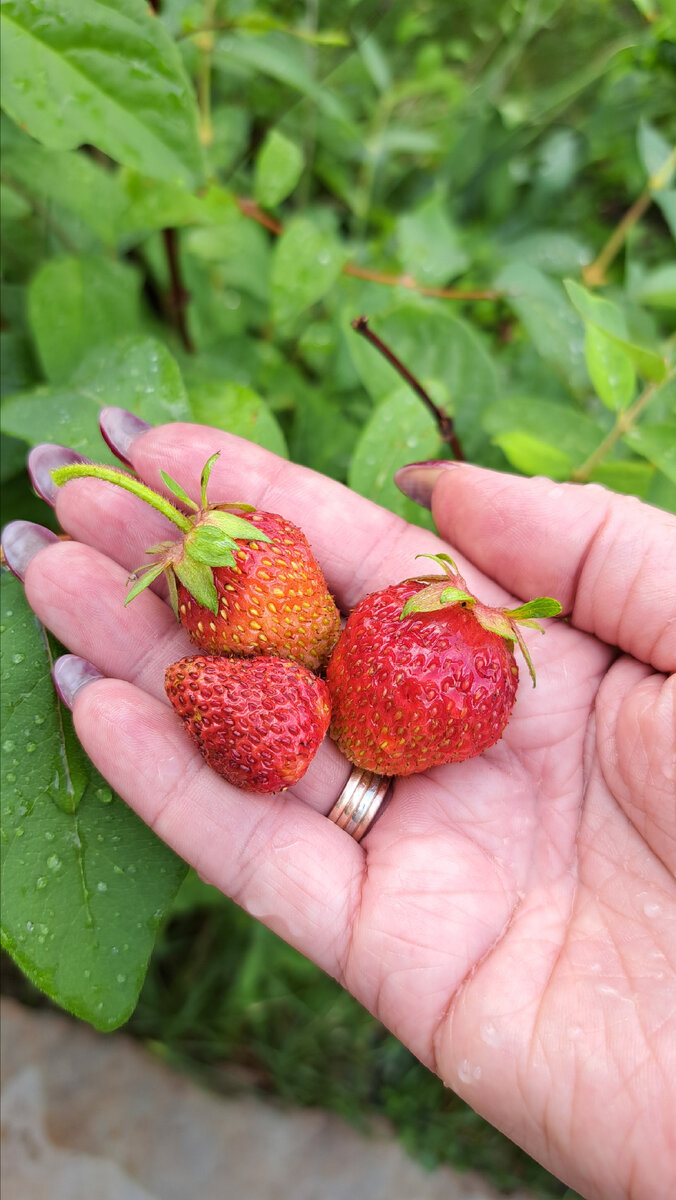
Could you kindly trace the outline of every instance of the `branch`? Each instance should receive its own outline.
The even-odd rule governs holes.
[[[468,290],[449,288],[436,288],[423,285],[412,276],[407,274],[390,274],[377,271],[348,262],[342,267],[342,273],[354,277],[389,286],[401,286],[430,297],[463,301],[499,299],[504,293],[490,289],[484,290]],[[278,237],[283,231],[283,226],[259,207],[253,199],[242,197],[236,197],[236,202],[243,215],[256,221]]]
[[[170,314],[173,319],[185,350],[189,353],[194,353],[194,345],[188,329],[185,310],[190,298],[190,294],[183,286],[179,260],[176,229],[171,228],[162,229],[162,235],[169,269],[171,284],[169,299]]]
[[[632,429],[641,413],[657,392],[660,390],[676,376],[676,372],[672,371],[659,383],[654,382],[649,384],[631,406],[625,410],[618,413],[615,424],[596,449],[585,461],[582,465],[571,472],[571,480],[580,483],[587,482],[595,468],[600,464],[621,437]]]
[[[360,316],[351,322],[351,327],[374,346],[410,386],[422,401],[437,423],[442,440],[452,448],[456,461],[466,461],[452,418],[444,410],[437,406],[418,380],[384,342],[369,328],[367,316]]]
[[[622,247],[630,230],[641,219],[653,200],[653,192],[665,186],[676,164],[676,149],[674,149],[657,172],[649,180],[644,190],[623,216],[603,248],[593,263],[584,268],[582,273],[585,282],[591,286],[603,286],[606,281],[606,271]]]

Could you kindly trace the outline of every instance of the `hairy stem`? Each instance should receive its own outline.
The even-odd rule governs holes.
[[[101,465],[73,464],[68,466],[57,468],[52,472],[52,478],[59,487],[73,478],[94,478],[104,480],[122,488],[149,504],[184,532],[189,532],[192,527],[192,523],[167,500],[135,478],[119,470]]]
[[[455,458],[459,461],[466,461],[452,418],[433,401],[429,394],[419,381],[384,342],[369,328],[367,316],[360,316],[351,322],[352,328],[367,339],[396,370],[423,402],[437,423],[442,440],[452,447]]]

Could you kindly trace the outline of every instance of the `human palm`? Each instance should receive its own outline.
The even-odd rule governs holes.
[[[146,547],[166,535],[166,522],[129,495],[96,480],[73,480],[58,495],[58,518],[75,541],[51,546],[30,562],[26,590],[34,610],[73,653],[91,661],[107,678],[80,690],[74,706],[75,727],[93,761],[127,802],[199,872],[337,978],[471,1105],[586,1196],[672,1196],[676,1187],[676,885],[674,678],[665,678],[676,658],[676,522],[656,510],[592,489],[569,488],[464,467],[441,473],[434,492],[434,515],[472,589],[489,603],[554,594],[572,616],[528,637],[539,681],[534,691],[524,670],[512,719],[501,741],[480,758],[396,781],[389,804],[360,845],[326,818],[349,773],[349,766],[327,739],[303,780],[281,798],[239,793],[211,772],[181,732],[162,691],[164,667],[190,650],[163,598],[148,591],[122,609],[127,571],[141,562]],[[217,449],[223,450],[212,477],[212,494],[282,512],[305,530],[339,605],[345,612],[367,593],[415,572],[414,555],[442,549],[437,539],[324,478],[215,430],[174,424],[143,434],[129,452],[136,471],[154,487],[162,467],[196,494],[202,464]]]

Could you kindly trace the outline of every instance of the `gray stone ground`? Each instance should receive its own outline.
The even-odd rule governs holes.
[[[100,1035],[84,1025],[47,1010],[31,1011],[6,998],[2,1003],[2,1149],[1,1176],[3,1200],[288,1200],[496,1200],[496,1193],[477,1177],[442,1168],[429,1175],[411,1161],[385,1129],[365,1138],[336,1117],[317,1110],[283,1110],[252,1096],[225,1098],[208,1093],[152,1057],[124,1034]]]

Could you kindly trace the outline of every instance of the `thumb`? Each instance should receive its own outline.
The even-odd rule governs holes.
[[[406,466],[394,477],[402,492],[431,510],[440,533],[479,568],[524,601],[541,594],[558,598],[573,624],[664,672],[676,670],[676,517],[631,497],[612,493],[598,485],[557,484],[543,477],[527,478],[505,474],[467,464],[433,462]]]

